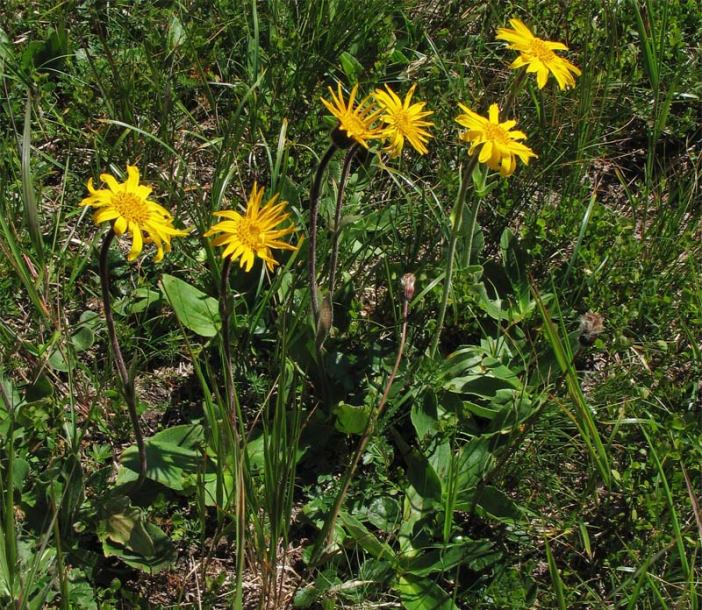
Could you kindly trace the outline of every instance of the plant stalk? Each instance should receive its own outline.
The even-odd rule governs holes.
[[[329,291],[330,297],[333,303],[333,296],[335,287],[339,248],[340,244],[340,225],[346,185],[350,174],[351,166],[353,160],[358,151],[358,144],[353,144],[347,153],[344,162],[341,177],[339,184],[334,221],[334,231],[332,251],[330,260]]]
[[[455,252],[460,232],[468,185],[471,178],[472,172],[478,161],[478,155],[477,151],[470,158],[463,171],[459,192],[454,209],[454,223],[451,235],[447,260],[446,275],[444,281],[442,297],[436,329],[429,352],[430,357],[435,356],[443,328],[455,263]],[[521,70],[511,84],[509,93],[503,106],[504,111],[513,112],[513,106],[526,78],[526,70]],[[472,252],[473,242],[480,202],[478,200],[472,214],[469,238],[469,246],[466,266],[470,265]]]
[[[510,90],[507,98],[502,108],[502,112],[509,112],[510,114],[514,114],[514,105],[524,83],[527,75],[526,69],[519,71],[516,77],[512,82],[510,86]]]
[[[310,194],[310,214],[309,237],[308,279],[311,295],[311,302],[315,328],[317,328],[320,314],[320,310],[316,277],[316,255],[318,211],[322,180],[327,167],[337,149],[337,146],[333,141],[328,148],[320,161],[315,175]]]
[[[222,341],[224,374],[226,401],[226,405],[231,424],[234,441],[237,445],[239,441],[237,409],[237,403],[234,389],[233,366],[231,351],[230,321],[231,315],[231,304],[229,296],[229,279],[232,263],[231,257],[227,257],[224,262],[221,273],[220,294],[220,313],[222,328]]]
[[[447,256],[446,273],[444,280],[442,296],[437,323],[429,353],[430,357],[434,356],[437,350],[444,324],[455,264],[455,254],[462,224],[463,212],[473,169],[477,162],[478,156],[477,152],[470,157],[463,170],[460,187],[454,208],[454,219]],[[477,205],[471,223],[471,229],[474,233],[477,218]],[[468,252],[468,265],[470,261],[473,236],[471,232],[470,241],[470,248]]]
[[[401,336],[393,368],[385,386],[384,392],[378,405],[369,416],[367,424],[350,464],[345,473],[341,488],[336,498],[333,508],[326,520],[312,558],[312,565],[316,564],[331,541],[335,524],[361,457],[374,431],[375,425],[382,414],[386,405],[388,396],[398,371],[403,354],[407,336],[409,305],[410,298],[403,298],[402,321]]]
[[[122,383],[123,394],[127,404],[130,418],[134,432],[138,450],[139,468],[138,477],[131,488],[133,492],[138,491],[146,478],[147,466],[147,459],[145,445],[138,418],[136,395],[133,378],[131,380],[121,349],[115,327],[110,296],[110,280],[108,264],[108,257],[109,249],[115,235],[114,230],[110,229],[103,241],[100,253],[99,267],[104,311],[114,359],[118,374]]]
[[[232,599],[232,609],[241,610],[243,603],[243,577],[245,558],[246,502],[246,493],[244,471],[244,451],[240,443],[240,437],[239,430],[240,420],[238,412],[239,407],[236,395],[234,381],[230,331],[231,305],[229,294],[229,280],[232,264],[232,257],[227,257],[224,262],[221,273],[220,294],[219,304],[222,329],[222,342],[224,375],[225,381],[226,406],[232,433],[232,441],[234,462],[235,494],[235,549],[236,577],[234,595]]]

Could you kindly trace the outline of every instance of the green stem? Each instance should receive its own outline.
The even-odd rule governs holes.
[[[431,358],[435,355],[443,329],[455,263],[455,254],[460,232],[467,193],[473,169],[477,162],[477,153],[472,156],[466,164],[462,174],[460,188],[454,208],[454,220],[449,244],[446,267],[446,274],[444,280],[442,296],[437,323],[429,353]],[[478,209],[476,205],[470,229],[474,232]],[[471,232],[470,239],[470,247],[468,253],[468,264],[470,261],[473,236]]]
[[[246,498],[246,492],[244,476],[244,453],[239,439],[245,437],[244,429],[239,434],[239,428],[241,421],[239,414],[239,408],[234,381],[230,331],[231,305],[229,295],[229,280],[232,264],[232,257],[226,257],[222,268],[220,288],[220,312],[222,327],[222,336],[223,363],[225,383],[226,405],[232,433],[231,437],[233,450],[235,486],[235,547],[236,577],[234,595],[232,599],[232,608],[239,610],[243,605],[243,575],[245,563]]]
[[[526,70],[520,70],[514,80],[512,81],[507,99],[502,107],[502,113],[509,113],[510,115],[514,114],[514,105],[517,97],[526,79],[527,74]]]
[[[236,542],[236,575],[235,594],[233,600],[233,609],[240,610],[243,608],[243,574],[245,565],[245,544],[246,518],[246,493],[244,477],[243,460],[243,453],[237,443],[235,459],[235,482],[236,504],[235,508],[236,522],[235,528]]]
[[[63,556],[58,517],[58,506],[54,495],[56,490],[52,487],[51,496],[51,501],[53,513],[52,527],[56,548],[57,569],[61,594],[61,610],[70,610],[69,602],[68,579]]]
[[[239,439],[238,430],[237,404],[234,384],[233,371],[233,364],[231,352],[230,320],[231,316],[231,305],[229,297],[229,279],[232,263],[231,257],[227,257],[224,262],[221,273],[220,294],[220,313],[222,328],[222,338],[223,360],[226,405],[232,429],[234,443],[238,444]]]
[[[399,368],[403,354],[407,336],[409,305],[409,299],[403,298],[403,318],[401,336],[394,365],[390,375],[387,380],[383,394],[377,407],[370,415],[365,429],[348,468],[345,473],[341,488],[335,500],[334,505],[325,522],[312,558],[312,565],[317,563],[325,550],[331,542],[335,524],[355,473],[359,462],[375,428],[376,423],[382,414],[386,405],[388,396]]]
[[[147,459],[145,445],[138,418],[136,395],[134,384],[134,380],[130,378],[117,336],[112,312],[110,294],[110,280],[108,262],[109,249],[115,235],[114,230],[110,229],[103,241],[100,254],[99,268],[105,317],[115,363],[122,385],[123,394],[127,404],[130,418],[134,432],[138,450],[139,466],[138,477],[132,487],[133,492],[138,491],[146,478],[147,466]]]
[[[471,179],[472,172],[478,161],[477,151],[469,160],[463,171],[459,192],[454,209],[454,222],[450,239],[445,278],[437,325],[429,352],[431,358],[435,355],[437,350],[444,324],[450,290],[455,263],[455,252],[460,232],[468,185]],[[510,90],[503,106],[503,111],[512,112],[515,101],[526,79],[526,70],[521,70],[511,84]],[[472,214],[466,266],[470,265],[472,253],[474,235],[480,203],[478,199]]]
[[[475,203],[471,216],[471,221],[469,237],[466,260],[466,268],[472,263],[472,258],[473,244],[477,222],[477,219],[481,203],[481,199],[478,199]]]
[[[319,200],[321,191],[321,186],[324,173],[328,165],[337,149],[337,145],[332,142],[319,163],[313,183],[310,195],[310,213],[308,271],[308,279],[311,295],[312,312],[316,329],[318,324],[320,311],[316,278],[316,256],[317,234],[317,227]]]

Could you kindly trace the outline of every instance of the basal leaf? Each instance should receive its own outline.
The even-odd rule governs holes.
[[[333,407],[333,412],[336,417],[335,425],[336,429],[343,433],[350,434],[362,434],[366,428],[371,409],[371,406],[358,406],[350,405],[342,402]]]
[[[199,335],[205,337],[214,337],[221,327],[218,301],[179,278],[167,274],[162,277],[161,283],[163,294],[173,308],[179,321],[187,328]]]
[[[459,565],[467,564],[492,553],[492,543],[485,540],[476,540],[466,539],[456,543],[450,544],[443,548],[435,548],[428,550],[421,549],[419,553],[400,559],[400,566],[403,571],[409,572],[416,576],[426,576],[433,573],[443,573],[454,568]]]
[[[343,527],[349,536],[363,549],[378,559],[391,559],[395,556],[390,546],[382,542],[371,532],[367,529],[365,525],[355,518],[344,512],[339,513],[339,522]]]
[[[486,485],[480,489],[477,499],[477,504],[487,513],[501,521],[509,521],[511,522],[520,520],[522,516],[521,512],[516,504],[502,491],[490,485]]]
[[[120,545],[109,539],[103,540],[102,544],[104,556],[115,556],[131,567],[153,574],[157,573],[171,566],[177,558],[177,552],[171,541],[162,530],[152,523],[145,523],[137,532],[131,542],[143,549],[149,548],[150,552],[145,555],[132,546]]]
[[[182,491],[193,487],[197,473],[203,469],[203,459],[199,452],[176,444],[151,438],[145,441],[147,458],[147,478],[176,491]],[[122,467],[117,478],[117,483],[122,484],[136,479],[139,467],[137,446],[131,446],[122,453],[121,461]]]
[[[399,594],[403,605],[406,610],[458,610],[458,608],[453,602],[450,595],[447,593],[438,585],[431,580],[406,574],[400,577],[395,587]]]
[[[429,461],[416,450],[412,450],[406,457],[408,468],[406,473],[411,484],[417,492],[423,499],[435,502],[441,502],[442,490],[441,481]]]

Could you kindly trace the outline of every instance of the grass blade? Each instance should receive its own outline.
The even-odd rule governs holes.
[[[544,330],[547,339],[552,348],[559,366],[566,379],[567,388],[577,412],[572,418],[576,425],[600,474],[601,479],[608,487],[611,483],[611,471],[606,451],[596,426],[593,415],[580,386],[571,356],[570,357],[546,308],[532,279],[531,289],[544,323]]]
[[[44,250],[38,211],[34,189],[30,162],[31,156],[31,94],[28,90],[25,111],[23,133],[21,147],[21,168],[24,214],[31,240],[39,263],[43,268],[44,262]]]
[[[562,581],[554,558],[548,541],[545,538],[544,543],[549,571],[558,603],[559,610],[567,610],[565,595]]]
[[[690,578],[690,568],[686,554],[680,521],[675,506],[672,492],[657,452],[646,429],[642,425],[641,429],[647,443],[662,484],[665,494],[665,499],[670,512],[671,522],[675,543],[682,568],[686,578]]]

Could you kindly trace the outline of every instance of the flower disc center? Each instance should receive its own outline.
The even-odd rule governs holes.
[[[534,38],[531,42],[530,47],[530,53],[537,59],[545,63],[553,59],[554,55],[553,51],[547,47],[543,40],[538,38]]]
[[[143,199],[130,192],[118,192],[113,195],[112,200],[112,205],[127,221],[139,224],[148,220],[150,215],[148,207]]]
[[[265,246],[261,228],[257,223],[253,222],[250,219],[244,218],[240,222],[238,228],[238,238],[244,245],[254,250],[258,249]]]
[[[507,132],[500,125],[493,123],[488,123],[485,128],[485,134],[486,140],[495,142],[506,145],[510,143],[511,140]]]
[[[395,112],[391,115],[393,124],[397,130],[404,134],[408,134],[411,130],[412,122],[408,114],[403,110]]]

